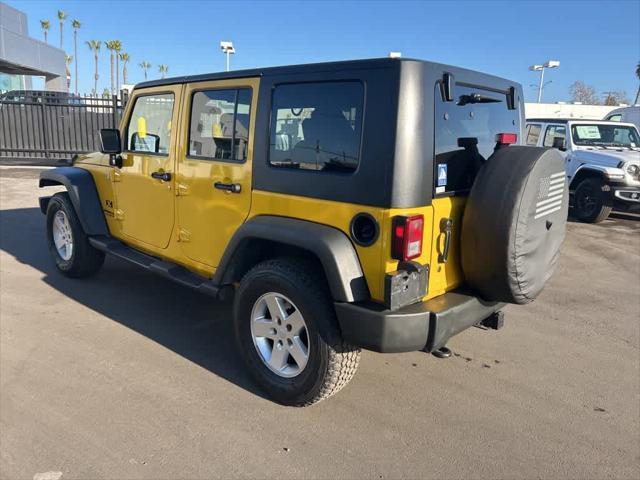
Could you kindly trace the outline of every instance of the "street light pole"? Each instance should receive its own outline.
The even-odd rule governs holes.
[[[545,64],[541,65],[534,65],[529,67],[529,71],[539,71],[541,72],[540,76],[540,80],[538,90],[538,96],[537,103],[541,103],[543,89],[544,87],[544,73],[545,69],[550,68],[556,68],[560,66],[560,62],[555,60],[548,60]]]
[[[222,51],[222,52],[226,54],[226,71],[228,72],[230,69],[230,56],[231,54],[235,54],[235,49],[232,42],[225,41],[221,41],[220,43],[220,47]]]

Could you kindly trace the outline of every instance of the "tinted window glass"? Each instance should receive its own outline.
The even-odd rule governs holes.
[[[193,95],[191,117],[189,143],[189,156],[202,157],[207,159],[234,160],[244,161],[246,159],[249,125],[251,90],[247,89],[234,90],[214,90],[197,92]]]
[[[541,125],[537,124],[530,124],[527,128],[526,145],[530,145],[535,146],[538,142],[541,130]]]
[[[170,137],[172,124],[172,117],[174,98],[174,94],[140,96],[136,99],[127,129],[127,144],[130,151],[165,154],[169,152]]]
[[[508,110],[506,93],[495,92],[479,88],[456,85],[454,92],[454,102],[443,102],[439,87],[435,87],[435,143],[434,188],[436,194],[453,193],[464,193],[469,190],[481,165],[493,153],[496,146],[496,135],[500,133],[511,133],[520,134],[520,117],[519,110]]]
[[[270,142],[270,162],[272,166],[304,169],[308,170],[350,172],[358,167],[363,111],[363,85],[358,82],[328,82],[324,83],[293,84],[277,86],[273,94]]]
[[[566,128],[567,127],[563,126],[552,125],[547,127],[545,134],[544,141],[544,147],[553,147],[554,139],[557,138],[561,138],[564,140],[566,137]]]

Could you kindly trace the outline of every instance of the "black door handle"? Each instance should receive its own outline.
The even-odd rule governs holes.
[[[237,183],[231,183],[215,182],[214,184],[214,188],[232,193],[240,193],[241,191],[241,185]]]
[[[440,230],[445,236],[443,252],[439,255],[439,263],[446,263],[448,259],[452,230],[453,225],[453,221],[449,218],[442,218],[440,222]]]
[[[151,173],[151,177],[155,179],[161,180],[166,182],[171,180],[172,176],[171,173],[167,172],[163,172],[157,171],[159,172],[155,172]]]

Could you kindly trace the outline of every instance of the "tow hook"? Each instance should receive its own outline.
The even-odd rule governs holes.
[[[432,352],[432,353],[435,357],[440,358],[442,359],[451,357],[452,353],[452,352],[448,347],[444,346]]]

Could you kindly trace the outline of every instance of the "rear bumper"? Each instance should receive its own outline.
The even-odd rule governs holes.
[[[421,350],[432,351],[444,346],[451,337],[472,326],[478,324],[505,306],[503,303],[485,302],[472,295],[460,291],[447,293],[433,299],[404,307],[397,310],[387,310],[384,306],[371,302],[347,303],[336,303],[335,308],[344,339],[353,345],[379,352],[403,352]]]

